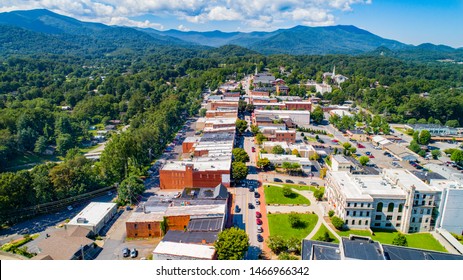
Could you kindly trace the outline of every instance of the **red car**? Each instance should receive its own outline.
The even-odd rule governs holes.
[[[252,152],[255,152],[256,151],[254,146],[253,148],[252,146]]]
[[[256,212],[256,218],[261,218],[262,216],[260,212]]]
[[[365,148],[365,146],[359,143],[357,145],[358,148]]]
[[[374,158],[374,156],[372,155],[370,155],[369,158]]]
[[[258,225],[262,225],[262,220],[258,218],[256,220],[256,224]]]

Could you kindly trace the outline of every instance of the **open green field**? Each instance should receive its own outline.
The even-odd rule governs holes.
[[[303,223],[303,226],[296,228],[292,228],[288,220],[289,214],[268,214],[269,228],[270,232],[270,236],[280,236],[286,239],[293,237],[295,237],[301,240],[305,238],[314,228],[318,220],[318,216],[315,214],[297,214]]]
[[[310,201],[308,199],[301,195],[294,192],[293,192],[291,196],[287,197],[286,198],[283,194],[283,189],[282,187],[272,186],[265,186],[264,189],[265,197],[267,205],[268,204],[303,204],[310,205]]]
[[[408,247],[444,252],[448,251],[429,233],[414,233],[412,234],[405,234],[408,243]],[[351,234],[370,237],[374,240],[384,244],[392,244],[393,239],[397,236],[398,232],[382,231],[374,231],[374,236],[367,230],[348,230],[344,231],[336,231],[341,236],[348,236]]]
[[[331,242],[334,243],[339,243],[339,240],[329,231],[328,230],[324,224],[321,224],[320,228],[319,229],[315,235],[313,236],[311,240],[318,240],[318,238],[323,236],[326,230],[329,234],[330,238],[335,239]]]

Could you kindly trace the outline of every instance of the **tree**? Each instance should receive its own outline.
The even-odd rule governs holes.
[[[276,235],[277,236],[270,236],[267,240],[267,244],[270,249],[276,254],[280,254],[280,253],[288,250],[288,248],[285,240],[280,236]]]
[[[244,256],[248,249],[250,244],[249,239],[245,231],[236,227],[226,229],[219,233],[217,241],[213,244],[217,252],[217,258],[220,260],[240,260],[244,258]]]
[[[285,171],[289,171],[290,170],[292,166],[290,162],[284,162],[281,164],[281,168],[285,169]]]
[[[319,157],[318,153],[315,152],[314,154],[310,156],[310,160],[313,160],[318,161],[320,159],[320,155]]]
[[[248,174],[248,169],[245,163],[239,162],[233,162],[232,165],[232,174],[233,178],[237,181],[240,181],[246,178]]]
[[[280,146],[282,145],[275,145],[272,149],[272,153],[275,154],[284,154],[285,152],[285,150]]]
[[[326,167],[322,168],[320,170],[320,178],[324,179],[326,177],[327,169]]]
[[[258,168],[263,168],[264,170],[269,168],[271,165],[271,164],[268,158],[262,158],[258,160],[256,164]]]
[[[393,245],[399,246],[403,246],[407,247],[408,246],[408,242],[405,235],[400,233],[398,233],[398,235],[393,239],[392,244]]]
[[[199,113],[200,117],[205,117],[207,112],[207,109],[205,108],[201,108],[203,109],[200,109]]]
[[[289,252],[293,252],[298,255],[300,255],[302,244],[301,240],[295,237],[291,237],[286,241],[287,247]],[[297,227],[303,224],[301,220],[296,226]]]
[[[301,227],[302,223],[303,224],[301,219],[299,215],[293,212],[288,215],[288,220],[292,228],[296,228]]]
[[[241,148],[234,148],[232,151],[233,156],[235,161],[237,162],[241,162],[246,163],[244,162],[249,162],[250,160],[249,156],[245,150]]]
[[[120,203],[125,204],[129,203],[132,204],[134,200],[135,199],[145,191],[145,187],[143,181],[137,177],[133,175],[129,177],[122,181],[118,188],[118,199]]]
[[[431,139],[431,133],[427,130],[422,130],[419,135],[419,143],[422,145],[428,145]]]
[[[263,143],[263,141],[266,141],[267,139],[263,134],[259,132],[260,133],[257,133],[255,138],[256,138],[257,145],[258,143],[259,145]]]
[[[69,134],[61,134],[57,137],[56,142],[57,146],[56,147],[57,152],[61,154],[61,155],[65,155],[67,151],[73,147],[74,147],[75,143],[75,139]]]
[[[334,238],[332,238],[328,231],[325,230],[323,235],[318,237],[317,240],[319,241],[330,242],[334,241]]]
[[[251,124],[250,128],[251,132],[255,135],[259,133],[259,130],[258,126],[253,125]]]
[[[292,151],[292,155],[294,155],[298,157],[301,157],[300,154],[297,149],[293,149]]]
[[[420,152],[421,151],[421,147],[420,146],[417,142],[416,140],[413,140],[410,142],[409,149],[412,151],[416,153]]]
[[[452,153],[451,158],[451,160],[457,163],[463,163],[463,150],[456,150]]]
[[[313,194],[317,201],[321,201],[322,200],[324,195],[324,191],[321,189],[316,189]]]
[[[285,186],[282,188],[282,192],[285,197],[291,197],[293,194],[292,188],[289,187],[289,186]]]
[[[285,252],[283,252],[278,255],[278,260],[299,260],[300,258],[298,257]]]
[[[337,216],[333,216],[332,218],[331,216],[331,222],[336,229],[341,230],[344,226],[344,222],[341,218]]]
[[[239,119],[235,122],[237,130],[240,134],[244,133],[248,127],[248,125],[246,121],[244,120]]]
[[[38,154],[42,154],[46,149],[47,145],[47,140],[44,136],[40,136],[37,140],[35,144],[34,151],[34,152]]]
[[[319,124],[323,121],[324,117],[323,109],[319,106],[317,106],[313,111],[311,115],[312,120],[317,123]]]
[[[433,159],[437,160],[441,155],[441,151],[439,150],[433,150],[432,149],[431,154],[433,158]]]
[[[458,127],[459,125],[459,121],[457,120],[448,120],[447,122],[446,120],[445,126],[454,127]]]
[[[367,156],[361,156],[359,159],[359,163],[363,166],[364,166],[369,162],[370,158]]]

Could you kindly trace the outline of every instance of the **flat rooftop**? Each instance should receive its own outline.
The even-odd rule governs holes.
[[[194,171],[207,171],[230,170],[231,166],[231,157],[226,155],[222,158],[218,157],[216,158],[210,157],[206,157],[196,158],[191,161],[167,161],[161,170],[171,170],[184,171],[187,164],[193,164]]]
[[[344,157],[345,156],[340,155],[336,154],[338,155],[334,155],[333,158],[335,160],[339,163],[347,164],[351,164],[353,163]]]
[[[356,200],[373,201],[373,197],[388,197],[398,199],[405,199],[406,195],[404,191],[398,187],[392,185],[380,175],[353,175],[345,171],[330,172],[330,173],[337,186],[340,188],[346,199]]]
[[[95,225],[99,223],[113,208],[117,207],[116,203],[92,202],[74,217],[71,220],[67,225]],[[79,217],[81,219],[85,219],[86,223],[78,222]]]
[[[310,113],[309,111],[289,110],[256,110],[254,111],[256,116],[260,114],[265,115],[265,114],[274,115],[310,115]]]
[[[404,188],[409,189],[413,186],[415,187],[417,191],[424,192],[429,192],[435,191],[430,186],[422,181],[414,175],[409,171],[404,169],[383,169],[383,174],[387,177],[394,181],[398,180],[398,184],[403,186]]]
[[[154,248],[153,254],[160,254],[180,256],[202,259],[213,259],[215,252],[215,247],[208,245],[203,245],[183,243],[161,241],[155,249]]]

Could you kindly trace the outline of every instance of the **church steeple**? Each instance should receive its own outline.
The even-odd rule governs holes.
[[[335,64],[333,67],[332,77],[334,78],[335,74],[336,76],[335,71]]]

